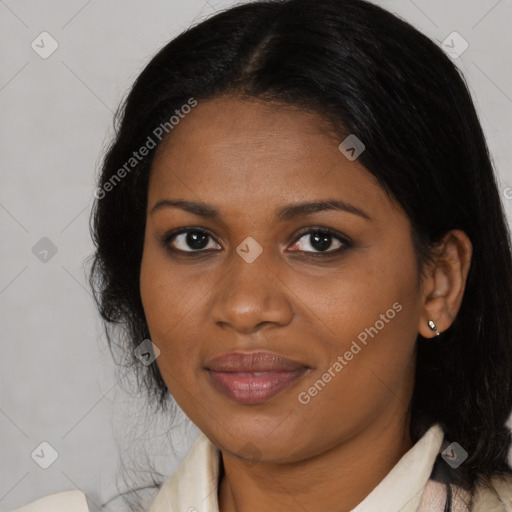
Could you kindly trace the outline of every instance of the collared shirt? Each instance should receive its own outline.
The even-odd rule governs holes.
[[[430,476],[436,458],[440,450],[444,436],[441,427],[437,424],[432,426],[398,462],[384,478],[352,512],[418,512],[423,493]],[[217,491],[218,487],[220,452],[204,434],[200,434],[190,451],[176,471],[162,486],[151,507],[149,512],[219,512]],[[424,510],[434,510],[423,503]]]
[[[432,426],[398,462],[376,487],[350,512],[443,512],[446,499],[445,485],[429,479],[437,456],[441,451],[444,435],[440,426],[437,424]],[[148,512],[219,512],[218,503],[218,488],[220,453],[218,449],[205,435],[201,433],[174,474],[164,482]],[[85,495],[79,491],[69,491],[51,495],[31,503],[13,512],[90,512]],[[453,512],[464,510],[461,502],[454,501]]]

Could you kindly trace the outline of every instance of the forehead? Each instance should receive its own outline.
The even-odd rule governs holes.
[[[261,212],[286,202],[335,198],[361,205],[372,217],[395,207],[375,179],[357,160],[349,161],[337,147],[348,134],[337,134],[326,120],[318,114],[292,107],[230,97],[201,102],[175,126],[170,134],[159,147],[152,166],[149,191],[148,206],[165,196],[199,200],[222,207],[236,209],[248,204],[257,205]]]

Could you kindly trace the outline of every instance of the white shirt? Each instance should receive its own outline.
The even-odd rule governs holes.
[[[397,463],[378,485],[350,512],[418,512],[422,510],[438,511],[431,505],[435,502],[442,512],[444,503],[444,485],[428,480],[436,458],[440,451],[444,436],[441,427],[436,423],[423,436]],[[174,474],[164,482],[148,512],[219,512],[217,491],[218,487],[220,452],[202,432]],[[12,512],[89,512],[85,494],[79,491],[69,491],[48,496]]]
[[[407,452],[402,457],[386,476],[352,512],[417,512],[424,488],[427,483],[444,437],[442,429],[436,424],[430,428],[418,442]],[[171,477],[164,483],[151,507],[149,512],[219,512],[217,495],[219,468],[219,451],[205,436],[201,434],[182,463]]]

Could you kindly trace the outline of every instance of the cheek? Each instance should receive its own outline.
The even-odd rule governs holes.
[[[417,328],[416,312],[418,305],[419,290],[416,285],[417,273],[414,255],[407,245],[396,251],[371,250],[359,253],[338,268],[331,271],[327,279],[301,279],[289,284],[296,296],[303,298],[309,312],[313,312],[312,319],[332,342],[333,348],[337,351],[348,349],[351,340],[359,338],[362,342],[373,335],[392,340],[395,334],[411,338]],[[400,258],[396,257],[396,253],[401,254]]]
[[[146,317],[152,342],[160,349],[160,354],[156,360],[161,375],[171,395],[181,405],[190,401],[191,394],[196,395],[194,375],[199,357],[199,347],[192,344],[187,340],[197,340],[201,338],[194,330],[197,323],[193,321],[193,308],[187,307],[187,301],[181,300],[184,295],[171,292],[174,288],[172,279],[161,275],[156,267],[152,267],[149,272],[141,274],[141,293]]]
[[[374,398],[399,387],[408,376],[413,358],[418,322],[418,297],[416,260],[411,248],[405,243],[399,251],[370,251],[365,255],[358,255],[353,264],[342,267],[328,280],[324,280],[322,284],[304,283],[304,290],[296,292],[307,296],[311,319],[318,327],[318,347],[322,346],[323,356],[314,377],[309,384],[319,378],[323,381],[329,381],[329,391],[323,395],[327,403],[337,403],[336,407],[344,407],[358,403],[371,409]]]
[[[417,322],[410,321],[414,314],[414,307],[404,286],[403,291],[398,288],[384,288],[387,292],[377,295],[368,288],[369,295],[362,293],[360,287],[350,295],[350,301],[325,302],[327,314],[323,319],[329,322],[330,336],[318,341],[317,350],[323,345],[322,362],[308,380],[299,389],[296,398],[301,405],[299,409],[307,420],[323,429],[327,437],[343,430],[347,436],[358,431],[362,425],[369,425],[388,408],[399,410],[402,404],[408,403],[413,386],[414,352]]]
[[[161,352],[157,362],[167,383],[166,372],[175,372],[175,368],[179,368],[187,349],[189,354],[193,347],[179,342],[183,335],[186,326],[190,337],[190,326],[195,324],[189,320],[194,314],[194,308],[195,298],[193,294],[194,287],[183,288],[183,284],[175,272],[170,272],[169,263],[155,251],[150,249],[145,249],[141,265],[140,282],[140,293],[144,311],[152,342],[156,344]]]
[[[176,271],[172,266],[164,251],[159,250],[148,244],[145,248],[141,264],[140,281],[140,288],[141,298],[147,322],[152,336],[163,341],[172,337],[174,330],[179,328],[181,324],[190,322],[186,319],[193,314],[205,292],[204,288],[191,276],[184,276],[182,272]]]

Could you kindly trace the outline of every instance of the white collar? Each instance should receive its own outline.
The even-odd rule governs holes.
[[[351,512],[417,512],[423,490],[427,483],[444,437],[441,427],[437,424],[432,426],[412,448],[407,452],[402,457],[386,476]],[[162,486],[151,507],[149,512],[180,512],[184,511],[207,512],[219,512],[217,494],[219,470],[219,451],[202,432],[176,471]]]

